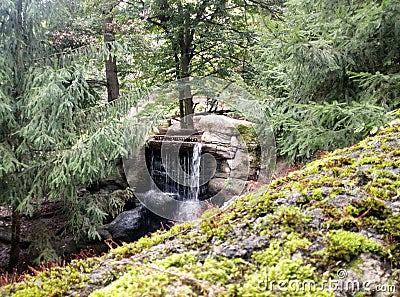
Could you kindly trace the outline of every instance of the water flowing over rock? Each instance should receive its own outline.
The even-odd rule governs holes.
[[[153,181],[150,190],[140,195],[142,199],[146,200],[146,206],[152,205],[156,209],[162,208],[172,214],[179,221],[193,220],[201,215],[201,207],[199,204],[199,198],[202,193],[201,188],[200,174],[202,153],[202,144],[196,142],[191,149],[186,149],[181,152],[176,157],[174,151],[166,149],[160,152],[150,149],[149,168],[150,166],[150,175]],[[180,200],[181,204],[172,203],[171,199]],[[165,141],[163,145],[168,147],[169,144]],[[171,145],[176,145],[172,142]]]
[[[234,199],[223,209],[211,209],[198,221],[175,225],[167,231],[158,232],[112,250],[103,257],[73,262],[68,268],[47,270],[33,278],[27,278],[24,282],[0,288],[0,296],[11,296],[16,293],[20,296],[89,296],[93,297],[122,296],[261,296],[324,296],[328,297],[367,296],[389,297],[398,296],[400,289],[400,237],[398,205],[399,199],[399,177],[392,174],[392,168],[400,168],[400,147],[385,146],[388,142],[394,146],[393,134],[400,132],[400,122],[395,122],[375,135],[352,147],[335,151],[281,178],[276,179],[256,192]],[[367,183],[358,183],[357,174],[366,163],[372,165],[365,172],[368,178]]]
[[[131,153],[131,157],[124,161],[124,168],[130,185],[135,191],[136,197],[153,212],[173,220],[182,221],[184,217],[196,217],[195,213],[200,213],[209,207],[204,204],[195,210],[195,203],[178,203],[174,201],[206,201],[211,205],[223,205],[234,195],[238,195],[244,191],[248,180],[257,180],[260,165],[260,149],[254,129],[254,124],[247,121],[234,119],[220,115],[194,116],[195,130],[180,129],[179,121],[160,134],[150,137],[140,153]],[[184,209],[188,210],[192,215],[184,215]],[[147,164],[147,168],[142,168],[139,164]]]
[[[190,175],[190,191],[188,194],[187,200],[189,200],[198,201],[199,192],[200,188],[199,185],[200,179],[200,175],[201,155],[202,147],[201,143],[196,143],[193,148],[193,152],[192,157],[190,169],[189,171]]]

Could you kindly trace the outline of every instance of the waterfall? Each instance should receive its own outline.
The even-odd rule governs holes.
[[[190,168],[190,188],[187,200],[198,200],[199,193],[200,187],[199,183],[200,175],[201,152],[202,148],[201,143],[195,143],[194,147],[193,148],[192,156]]]
[[[168,198],[167,200],[172,198],[182,202],[172,211],[177,221],[189,221],[198,217],[201,213],[200,199],[201,199],[200,171],[202,147],[201,143],[194,143],[193,148],[185,148],[180,150],[178,158],[174,155],[174,151],[166,149],[163,154],[160,149],[152,148],[149,149],[149,154],[147,159],[149,172],[153,182],[151,189],[142,195],[145,199],[149,199],[156,204],[163,205],[162,199]],[[169,145],[167,141],[164,145]],[[171,142],[171,146],[176,144]]]
[[[167,193],[175,196],[177,200],[186,201],[198,201],[201,192],[200,189],[200,170],[202,146],[201,143],[194,143],[193,148],[182,150],[177,158],[169,154],[169,150],[165,150],[165,154],[161,155],[159,150],[151,149],[149,150],[148,165],[150,175],[154,183],[152,184],[151,189],[152,190],[160,189],[163,193]]]
[[[155,160],[154,151],[152,150],[151,149],[150,166],[150,176],[153,178],[155,175]],[[154,191],[156,187],[155,184],[156,183],[151,183],[151,190]]]

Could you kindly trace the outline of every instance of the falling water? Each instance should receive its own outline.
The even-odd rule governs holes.
[[[190,190],[187,199],[190,200],[198,200],[199,193],[200,187],[199,188],[200,170],[201,152],[202,148],[201,143],[196,143],[193,148],[191,163],[190,170]]]
[[[192,150],[185,149],[180,153],[178,158],[168,154],[169,150],[165,150],[166,154],[162,156],[153,149],[150,150],[149,163],[149,172],[154,182],[151,188],[144,196],[153,201],[162,204],[161,200],[172,198],[183,202],[174,211],[179,221],[193,220],[199,216],[201,212],[201,207],[199,202],[200,190],[200,169],[202,148],[201,143],[195,143]]]

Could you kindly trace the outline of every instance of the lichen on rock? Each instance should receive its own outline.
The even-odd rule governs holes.
[[[223,209],[210,209],[196,222],[176,225],[168,231],[159,231],[129,244],[123,244],[102,257],[73,263],[66,268],[54,268],[43,272],[34,278],[27,278],[24,282],[2,287],[0,293],[4,296],[229,296],[393,296],[399,295],[400,220],[399,208],[400,178],[398,171],[400,167],[399,140],[400,122],[394,122],[375,135],[351,147],[335,151],[297,171],[275,180],[258,191],[239,198]],[[87,264],[89,268],[79,268]]]

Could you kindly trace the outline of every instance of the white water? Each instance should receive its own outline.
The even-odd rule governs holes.
[[[200,174],[201,156],[202,148],[201,143],[195,143],[192,152],[188,152],[184,156],[183,160],[174,160],[168,155],[163,156],[163,166],[165,170],[164,185],[161,186],[159,191],[154,182],[150,190],[142,195],[145,200],[156,208],[161,208],[171,213],[175,220],[180,221],[190,221],[198,218],[201,214],[201,205],[199,200],[200,188]],[[153,151],[150,160],[150,175],[153,177],[156,172],[154,166],[155,158]],[[182,167],[176,168],[174,167],[181,162]]]
[[[199,183],[200,175],[201,152],[202,148],[201,143],[195,143],[193,150],[191,163],[190,170],[190,192],[187,198],[187,200],[192,200],[197,201],[198,199],[200,187]]]
[[[202,148],[201,143],[196,143],[193,148],[192,156],[189,171],[189,193],[186,193],[185,198],[183,202],[179,204],[176,214],[179,221],[191,221],[197,218],[201,215],[201,205],[198,198],[199,198],[200,186],[199,184],[200,176],[201,152]]]

